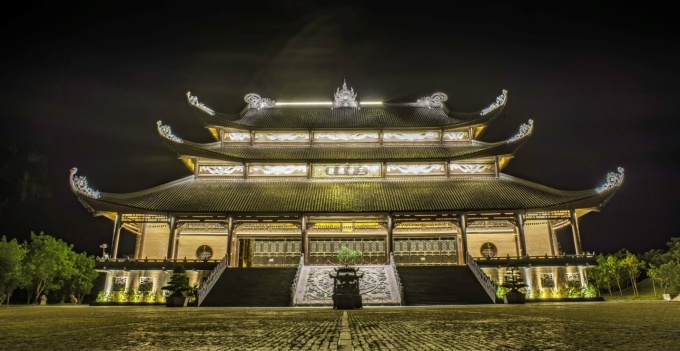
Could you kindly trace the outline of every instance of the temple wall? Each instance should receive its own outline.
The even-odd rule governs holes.
[[[550,229],[547,222],[531,222],[525,223],[524,230],[527,255],[532,256],[542,256],[546,255],[551,256],[553,255],[551,250],[550,237],[551,236]]]
[[[140,283],[143,277],[148,282],[150,277],[153,282],[151,289],[153,291],[162,292],[161,289],[163,286],[167,285],[171,278],[173,270],[176,264],[169,263],[171,266],[166,267],[166,271],[156,270],[130,270],[126,271],[120,270],[109,270],[107,276],[106,291],[110,292],[116,287],[120,288],[122,286],[124,290],[134,290],[138,291]],[[189,279],[189,286],[192,286],[207,277],[213,271],[197,271],[191,270],[189,266],[185,266],[186,270],[186,275]],[[124,285],[117,285],[124,281]]]
[[[513,257],[517,257],[517,251],[515,239],[515,235],[511,233],[481,233],[469,234],[468,232],[467,239],[467,246],[471,256],[476,258],[483,257],[481,253],[481,248],[484,243],[490,242],[494,244],[498,251],[497,257],[504,257],[508,256]]]
[[[142,249],[140,253],[140,258],[157,259],[162,259],[166,257],[168,248],[169,230],[168,224],[162,223],[145,223],[144,235],[142,241]]]
[[[557,291],[568,287],[568,280],[572,280],[579,281],[580,286],[585,286],[587,283],[583,267],[571,266],[562,267],[557,266],[553,267],[521,267],[523,281],[530,286],[526,290],[531,292],[531,298],[550,297],[554,297]],[[482,270],[495,282],[499,284],[503,283],[506,270],[506,267],[482,267]]]
[[[179,237],[179,244],[177,250],[177,259],[183,259],[185,258],[190,260],[197,259],[196,252],[199,247],[203,245],[209,245],[213,253],[211,260],[223,258],[226,255],[227,233],[218,235],[214,234],[181,234]]]

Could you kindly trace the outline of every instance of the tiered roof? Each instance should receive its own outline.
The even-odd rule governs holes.
[[[156,214],[243,213],[350,213],[448,211],[545,211],[583,208],[599,209],[612,197],[623,181],[623,169],[609,174],[606,182],[601,188],[578,191],[562,191],[500,173],[498,164],[495,176],[352,178],[298,178],[202,177],[195,175],[138,192],[124,194],[102,193],[92,190],[84,177],[77,176],[75,167],[71,173],[71,187],[82,203],[96,214],[115,212]],[[512,156],[532,133],[533,120],[521,127],[519,133],[508,140],[492,143],[474,140],[502,111],[507,101],[506,90],[488,108],[472,113],[451,112],[445,105],[446,94],[436,93],[409,104],[363,104],[356,100],[356,94],[345,85],[335,93],[335,101],[325,106],[310,106],[286,105],[252,94],[246,96],[247,107],[239,114],[229,115],[217,113],[187,92],[188,102],[195,107],[207,127],[253,134],[257,131],[306,131],[310,134],[326,130],[371,130],[390,131],[402,129],[409,131],[439,130],[440,135],[448,131],[468,130],[472,135],[463,143],[411,143],[407,145],[394,145],[387,143],[308,143],[264,145],[256,143],[231,143],[220,141],[213,143],[197,143],[183,140],[172,133],[170,127],[158,122],[158,129],[164,140],[179,156],[246,164],[253,162],[355,162],[368,161],[395,162],[434,161],[455,162]]]

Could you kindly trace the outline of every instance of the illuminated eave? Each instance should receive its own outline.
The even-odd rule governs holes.
[[[309,102],[276,102],[275,105],[278,106],[332,106],[334,102],[327,101],[329,102],[316,102],[313,101]],[[358,104],[363,105],[381,105],[384,103],[380,101],[369,101],[367,102],[361,102]]]

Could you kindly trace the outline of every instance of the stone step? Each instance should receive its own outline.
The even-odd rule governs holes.
[[[227,268],[202,302],[201,307],[279,307],[290,306],[291,287],[298,268]]]
[[[487,304],[493,302],[468,266],[403,266],[397,268],[403,287],[405,305],[441,305],[464,304]]]

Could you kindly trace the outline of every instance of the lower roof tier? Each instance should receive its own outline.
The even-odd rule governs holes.
[[[480,178],[360,179],[344,179],[338,180],[302,179],[263,180],[255,179],[204,179],[191,176],[169,183],[134,193],[119,194],[95,192],[88,188],[86,178],[76,176],[72,169],[70,182],[75,193],[84,205],[94,212],[145,213],[169,214],[174,213],[238,214],[249,213],[349,213],[448,211],[454,212],[559,210],[603,207],[618,189],[619,183],[602,191],[594,189],[575,191],[558,190],[503,174],[498,177]]]

